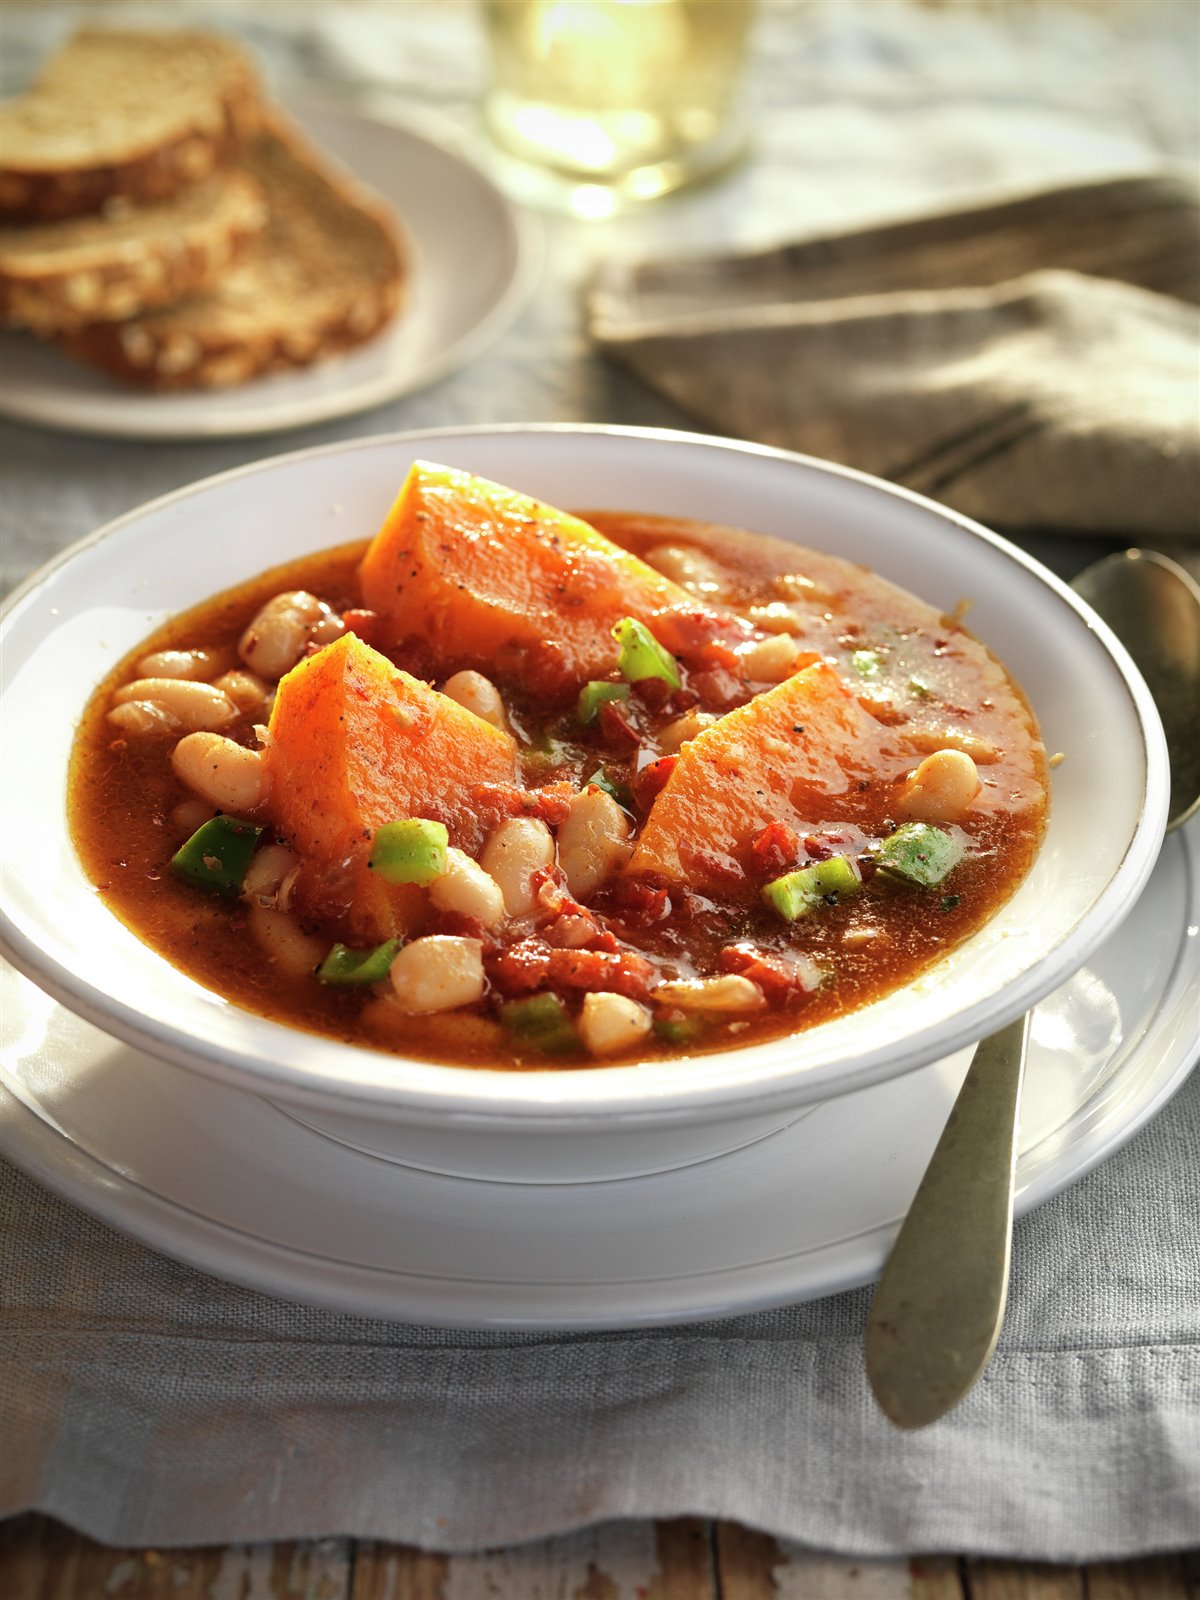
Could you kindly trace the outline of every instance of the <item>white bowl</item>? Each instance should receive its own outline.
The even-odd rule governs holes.
[[[793,1118],[804,1105],[896,1076],[955,1052],[1020,1014],[1072,975],[1135,903],[1157,856],[1167,814],[1168,766],[1161,725],[1139,673],[1102,622],[1057,579],[996,535],[930,502],[854,472],[776,450],[663,431],[534,425],[417,433],[350,442],[286,455],[210,479],[119,518],[42,569],[11,598],[1,626],[0,722],[9,771],[0,813],[1,932],[9,959],[74,1012],[169,1062],[252,1089],[334,1136],[393,1158],[467,1175],[556,1181],[663,1169],[734,1147]],[[985,928],[912,985],[850,1015],[778,1041],[663,1063],[517,1073],[428,1065],[290,1029],[235,1007],[171,967],[117,921],[82,874],[64,827],[65,774],[76,721],[95,682],[163,618],[289,557],[374,533],[413,458],[420,456],[479,473],[554,503],[681,515],[748,527],[861,561],[943,609],[972,597],[971,629],[1006,662],[1030,698],[1048,747],[1068,757],[1054,772],[1051,819],[1038,861],[1014,897]]]

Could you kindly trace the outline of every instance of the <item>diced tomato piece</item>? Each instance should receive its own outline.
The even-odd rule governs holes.
[[[525,814],[526,810],[524,802],[527,791],[514,784],[486,783],[473,787],[472,794],[477,810],[488,815],[489,821]]]
[[[501,821],[514,816],[531,816],[543,820],[550,826],[558,826],[564,819],[576,790],[568,781],[559,781],[531,791],[516,785],[490,783],[477,785],[471,790],[477,813],[484,820],[488,833]]]
[[[367,608],[351,608],[342,612],[342,619],[348,632],[352,632],[366,644],[376,648],[381,635],[378,613]]]
[[[663,678],[644,678],[632,685],[632,694],[652,712],[661,712],[677,691],[672,690],[671,686]]]
[[[635,750],[640,744],[640,736],[623,705],[617,701],[605,701],[600,708],[597,721],[602,738],[606,744],[619,750]]]
[[[803,957],[792,958],[764,952],[747,940],[722,948],[719,959],[723,971],[745,976],[761,989],[771,1007],[788,1009],[798,1005],[820,984],[820,974],[811,961]]]
[[[744,668],[742,660],[733,649],[716,641],[711,641],[698,653],[696,664],[698,670],[710,670],[725,669],[739,679],[744,677]]]
[[[507,998],[531,993],[546,985],[550,951],[537,939],[526,939],[496,951],[484,953],[485,971],[492,986]]]
[[[703,881],[717,890],[726,889],[735,890],[746,882],[746,874],[740,863],[731,857],[714,851],[699,849],[694,852],[694,861],[697,871],[703,874]]]
[[[665,709],[673,716],[678,716],[695,707],[700,703],[700,696],[691,687],[683,687],[672,694]]]
[[[634,998],[645,998],[655,969],[648,960],[629,951],[619,952],[556,949],[549,953],[549,978],[552,986],[589,991],[612,991]]]
[[[795,865],[799,858],[800,849],[799,838],[795,830],[780,821],[773,821],[763,828],[750,845],[751,867],[765,878],[777,875]]]
[[[555,948],[581,949],[590,947],[599,930],[595,920],[586,913],[580,914],[564,911],[555,916],[553,920],[543,926],[541,932],[547,943]]]
[[[648,878],[622,878],[617,885],[617,897],[622,907],[629,915],[629,921],[646,924],[651,924],[662,920],[670,914],[671,908],[670,894],[667,888],[656,884]]]
[[[534,901],[550,915],[560,915],[563,907],[573,903],[567,892],[563,875],[555,864],[533,870],[530,880]]]
[[[652,619],[651,630],[660,643],[674,655],[686,657],[689,663],[703,664],[707,652],[719,649],[730,663],[738,660],[733,651],[719,641],[754,637],[754,631],[748,624],[725,613],[701,606],[686,609],[680,608],[657,613]]]
[[[613,991],[634,998],[644,998],[655,970],[650,962],[633,952],[550,947],[538,938],[528,938],[497,952],[485,954],[485,970],[494,987],[506,996],[526,994],[544,988],[589,991]]]
[[[594,913],[570,896],[560,881],[561,875],[556,867],[535,873],[532,881],[540,902],[546,905],[549,915],[539,926],[539,934],[552,947],[564,949],[585,949],[615,952],[619,947],[615,938],[608,930],[602,929]],[[537,893],[541,888],[540,877],[550,881],[553,873],[554,889],[553,896]]]
[[[666,784],[678,761],[678,755],[670,755],[648,764],[636,773],[631,782],[631,791],[635,806],[644,813],[648,812],[651,805]]]
[[[531,813],[553,827],[557,827],[565,820],[576,792],[573,785],[564,779],[529,792],[532,797]]]

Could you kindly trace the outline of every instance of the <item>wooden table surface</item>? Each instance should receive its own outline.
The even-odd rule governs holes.
[[[408,1547],[339,1539],[190,1549],[114,1549],[97,1544],[44,1517],[26,1516],[0,1526],[0,1595],[5,1600],[773,1600],[1113,1600],[1200,1600],[1200,1551],[1076,1567],[941,1556],[883,1561],[848,1560],[814,1553],[727,1522],[700,1520],[611,1523],[548,1541],[468,1555],[427,1554]]]

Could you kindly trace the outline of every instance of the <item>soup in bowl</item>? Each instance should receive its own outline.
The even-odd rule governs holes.
[[[934,1061],[1008,1019],[1070,974],[1136,895],[1154,859],[1165,800],[1162,743],[1136,674],[1068,592],[1001,541],[910,496],[800,458],[684,437],[534,429],[370,442],[266,463],[133,514],[44,576],[9,614],[34,671],[50,660],[33,620],[52,613],[57,657],[69,642],[91,678],[72,687],[79,734],[34,765],[56,804],[54,892],[36,892],[15,852],[9,863],[13,955],[67,1003],[173,1061],[253,1086],[352,1143],[437,1165],[436,1136],[511,1134],[497,1159],[459,1152],[451,1167],[523,1176],[580,1175],[711,1153],[785,1121],[801,1104]],[[32,678],[5,697],[19,724]],[[42,806],[29,796],[24,827],[47,830]],[[62,792],[68,788],[71,846],[62,836]]]

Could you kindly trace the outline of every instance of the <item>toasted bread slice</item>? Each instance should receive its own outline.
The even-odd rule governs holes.
[[[87,28],[77,33],[48,60],[31,90],[0,105],[0,221],[45,221],[96,213],[116,197],[142,203],[166,199],[230,161],[259,128],[261,104],[255,74],[244,54],[230,40],[198,32],[144,32]]]
[[[137,385],[162,390],[230,386],[275,369],[306,366],[369,339],[395,315],[402,295],[403,256],[396,226],[384,204],[325,163],[277,112],[247,158],[247,169],[263,189],[269,212],[267,225],[242,260],[225,270],[216,286],[179,303],[120,323],[96,323],[62,335],[58,341],[67,352]]]
[[[167,201],[144,207],[111,207],[112,215],[71,219],[51,223],[0,228],[0,319],[46,335],[92,322],[121,319],[164,305],[206,288],[265,226],[268,211],[260,185],[246,173],[233,170],[214,174]]]

